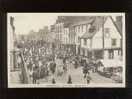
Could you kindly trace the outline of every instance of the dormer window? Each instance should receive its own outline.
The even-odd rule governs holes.
[[[89,32],[92,33],[94,32],[96,28],[94,27],[96,26],[92,26],[89,28]]]

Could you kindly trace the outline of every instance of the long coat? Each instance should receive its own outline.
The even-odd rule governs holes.
[[[33,78],[34,79],[39,79],[40,77],[40,75],[39,68],[33,68],[33,76],[32,74]]]
[[[83,73],[86,74],[88,73],[89,69],[89,68],[88,64],[85,64],[83,68]]]

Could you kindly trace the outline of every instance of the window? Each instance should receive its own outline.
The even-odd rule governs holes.
[[[116,39],[112,39],[112,46],[115,46],[116,44]]]
[[[80,32],[80,26],[78,26],[78,32]]]
[[[86,27],[86,32],[89,32],[89,26],[91,25],[87,24]]]
[[[76,26],[76,32],[78,32],[78,26]]]
[[[82,30],[81,32],[83,32],[83,25],[81,26]]]
[[[73,31],[76,32],[76,27],[75,28],[74,26]]]
[[[83,56],[85,56],[85,49],[83,49]]]
[[[78,43],[81,43],[81,40],[79,36],[78,39]]]
[[[113,59],[114,57],[114,51],[113,50],[109,50],[109,59]]]
[[[76,32],[78,32],[78,26],[76,26]]]
[[[60,28],[58,24],[58,31],[60,34]]]
[[[62,28],[60,26],[60,34],[62,32]]]
[[[121,50],[118,50],[118,55],[121,55]]]
[[[104,33],[105,31],[105,37],[110,37],[110,28],[105,28]]]
[[[66,39],[66,45],[68,42],[66,37]]]
[[[89,28],[89,32],[92,33],[95,31],[95,26],[92,26]]]
[[[105,28],[104,32],[105,30],[105,33],[110,33],[110,28]]]
[[[75,32],[77,32],[77,25],[75,28]]]
[[[83,25],[83,32],[86,32],[86,25]]]
[[[84,39],[84,45],[87,45],[87,39]]]

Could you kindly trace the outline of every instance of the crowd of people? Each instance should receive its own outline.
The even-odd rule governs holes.
[[[41,40],[26,40],[28,41],[23,41],[18,44],[18,46],[21,50],[21,54],[23,54],[23,56],[29,75],[31,80],[33,84],[39,83],[39,79],[47,79],[52,75],[54,75],[61,76],[67,72],[69,68],[68,67],[69,64],[73,64],[71,65],[76,69],[81,66],[83,66],[83,67],[82,71],[84,75],[84,79],[86,79],[89,84],[91,79],[89,70],[90,71],[96,72],[97,70],[96,66],[95,66],[94,62],[90,62],[88,59],[78,55],[70,54],[63,54],[68,52],[62,52],[62,50],[61,49],[57,49],[52,46],[52,44],[50,44]],[[71,84],[72,82],[72,78],[69,74],[67,83]],[[53,85],[55,82],[56,84],[56,80],[54,77],[52,80]],[[65,51],[64,49],[63,51]]]

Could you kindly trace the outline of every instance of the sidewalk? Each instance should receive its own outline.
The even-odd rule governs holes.
[[[14,72],[10,72],[10,80],[11,78],[10,82],[13,83],[19,83],[17,84],[21,83],[19,75],[20,75],[20,71],[12,71]]]

